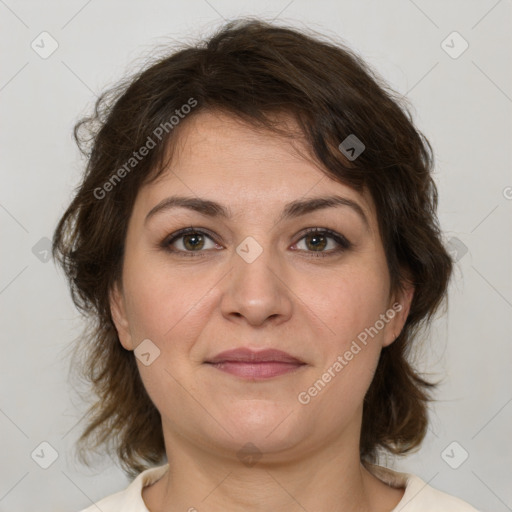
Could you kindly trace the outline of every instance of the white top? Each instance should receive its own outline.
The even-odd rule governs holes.
[[[373,474],[382,481],[393,487],[400,488],[405,488],[405,492],[400,502],[391,512],[478,512],[475,508],[458,498],[438,490],[430,486],[417,476],[413,474],[397,472],[385,467],[374,465],[370,465]],[[142,488],[154,483],[164,475],[168,468],[168,464],[148,469],[139,474],[126,489],[102,499],[81,512],[126,512],[150,512],[142,499]]]

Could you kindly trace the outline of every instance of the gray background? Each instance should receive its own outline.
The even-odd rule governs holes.
[[[390,1],[260,1],[210,0],[130,2],[118,0],[29,1],[0,0],[0,40],[2,45],[0,87],[1,124],[0,141],[2,149],[0,203],[1,243],[0,296],[2,344],[0,402],[0,511],[74,512],[128,485],[128,479],[107,459],[91,469],[80,466],[73,458],[72,446],[81,428],[77,423],[84,411],[68,383],[68,349],[81,328],[81,318],[72,305],[63,276],[46,257],[46,244],[78,181],[82,162],[71,138],[72,126],[79,116],[89,111],[96,95],[127,72],[134,71],[155,45],[209,34],[226,19],[250,13],[342,38],[366,59],[396,90],[407,95],[413,104],[416,123],[434,145],[437,165],[435,178],[440,190],[439,216],[448,246],[459,256],[451,288],[448,315],[439,318],[418,354],[419,366],[434,379],[445,378],[432,409],[430,432],[420,451],[408,457],[381,461],[396,469],[415,473],[433,486],[467,500],[482,511],[504,512],[512,509],[512,428],[512,321],[511,235],[512,229],[511,117],[512,107],[511,26],[511,0],[453,1],[398,0]],[[38,465],[51,462],[52,450],[38,445],[48,441],[59,456],[47,470]],[[51,49],[52,40],[42,32],[47,31],[59,46],[47,59],[39,55]],[[454,36],[443,42],[455,30],[470,46],[459,56],[463,41]],[[466,451],[470,457],[460,465]]]

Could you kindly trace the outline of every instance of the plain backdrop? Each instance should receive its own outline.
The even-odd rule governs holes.
[[[72,126],[81,115],[88,113],[97,95],[140,64],[155,46],[209,35],[229,18],[250,14],[299,27],[308,27],[346,42],[398,91],[411,99],[416,124],[433,144],[436,160],[435,178],[440,194],[439,217],[447,245],[458,260],[450,289],[448,313],[436,320],[418,358],[418,367],[433,379],[444,378],[431,411],[431,426],[421,450],[405,458],[381,461],[396,470],[415,473],[434,487],[464,499],[483,511],[503,512],[512,510],[512,339],[512,229],[511,116],[512,111],[511,0],[454,1],[396,0],[389,1],[223,0],[163,1],[92,0],[52,1],[0,0],[1,72],[0,76],[1,152],[0,222],[1,226],[0,301],[1,314],[0,459],[0,511],[76,512],[102,497],[125,488],[129,481],[108,458],[87,469],[74,460],[73,447],[82,425],[77,423],[85,410],[74,394],[68,380],[68,348],[81,330],[82,320],[72,304],[64,277],[48,259],[48,241],[78,182],[83,163],[72,139]]]

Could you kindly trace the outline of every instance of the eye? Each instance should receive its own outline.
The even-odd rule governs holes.
[[[214,237],[203,230],[190,227],[179,230],[162,241],[161,245],[164,249],[172,253],[185,256],[200,257],[205,256],[205,251],[209,249],[218,249],[223,247],[215,242]],[[305,249],[299,248],[298,250],[308,253],[314,257],[324,257],[336,255],[351,248],[352,244],[342,235],[328,229],[318,228],[309,228],[292,248],[300,245],[302,240],[305,240]],[[329,239],[332,246],[329,250],[325,250],[329,245]]]
[[[337,254],[351,248],[352,244],[342,235],[328,229],[318,228],[310,228],[305,234],[295,245],[297,246],[300,244],[300,240],[305,240],[305,249],[298,249],[314,253],[312,256],[316,257],[317,256],[324,257]],[[324,250],[329,245],[328,240],[334,241],[334,247],[331,247],[330,250]]]
[[[190,227],[178,231],[174,233],[169,237],[164,240],[162,244],[166,250],[175,253],[179,253],[188,256],[200,256],[203,249],[215,249],[218,244],[215,243],[212,236],[201,230]],[[209,248],[208,246],[207,239],[211,242]]]

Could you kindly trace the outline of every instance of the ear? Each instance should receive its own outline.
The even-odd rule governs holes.
[[[109,299],[111,315],[117,331],[119,339],[123,347],[127,350],[134,350],[133,342],[126,313],[126,307],[123,293],[120,289],[118,281],[116,282],[111,290],[109,294]]]
[[[415,290],[414,286],[411,284],[407,284],[404,289],[399,292],[395,297],[394,295],[391,302],[390,302],[388,311],[394,311],[394,317],[390,320],[386,326],[382,347],[385,347],[391,344],[400,334],[407,319],[410,309]],[[391,318],[391,313],[386,312],[386,317]]]

